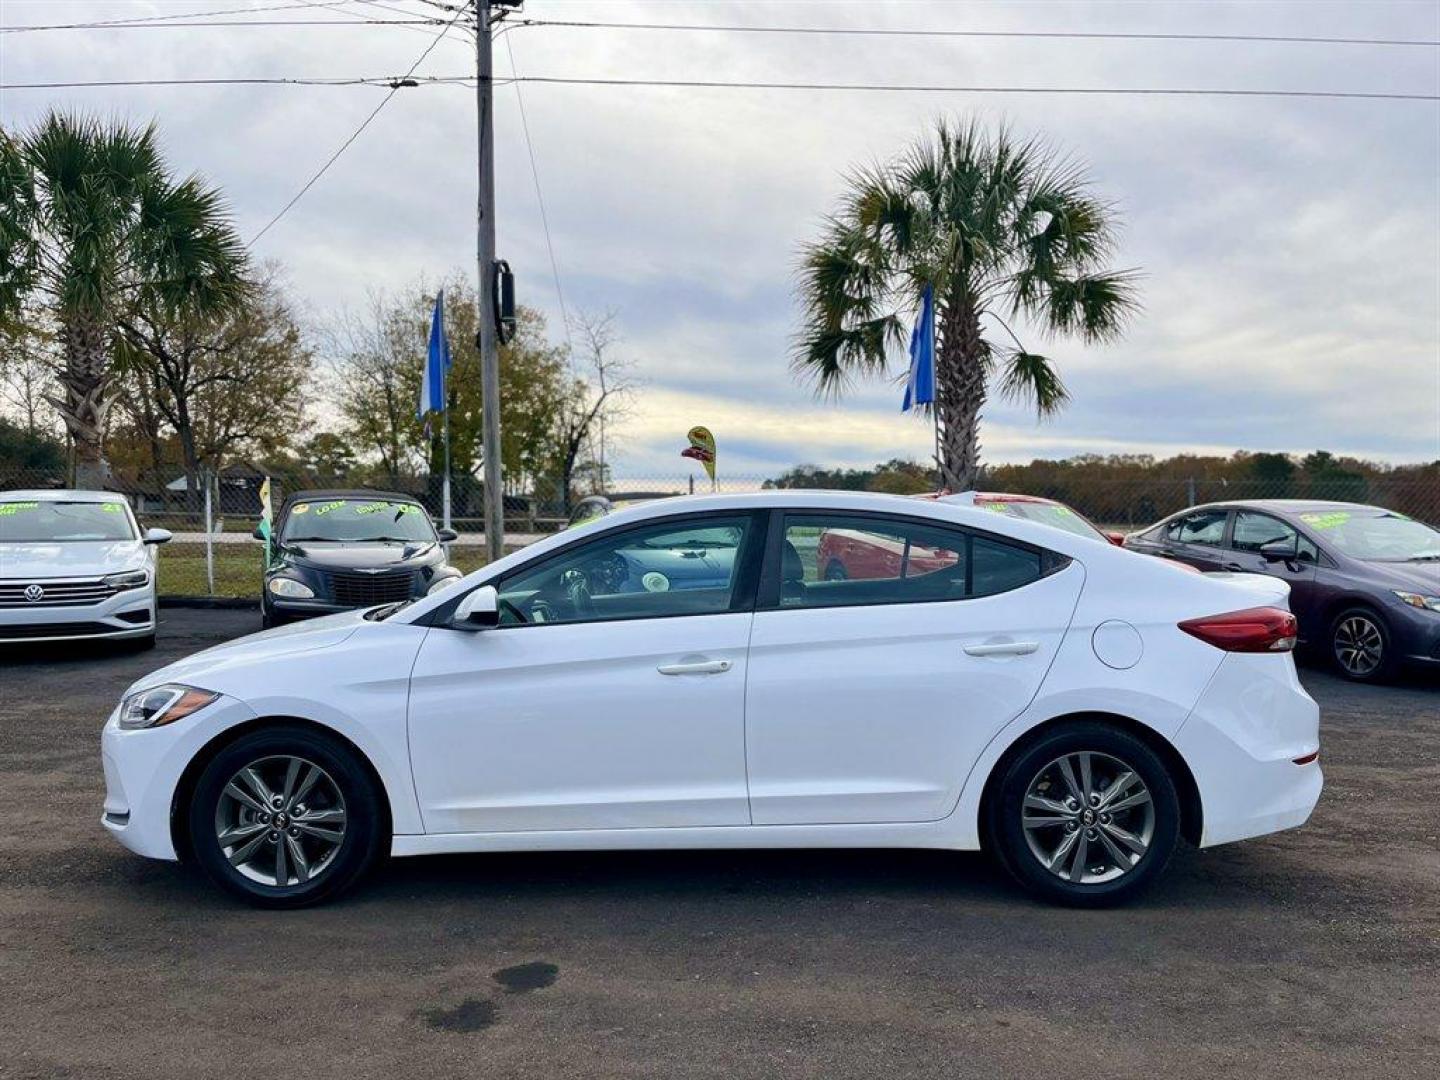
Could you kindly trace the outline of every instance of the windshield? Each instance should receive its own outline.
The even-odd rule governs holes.
[[[437,538],[428,516],[422,507],[413,503],[384,500],[352,499],[335,499],[299,502],[290,507],[281,537],[282,542],[322,541],[351,542],[373,541],[434,542]]]
[[[1347,555],[1361,560],[1402,561],[1425,559],[1440,559],[1440,531],[1399,514],[1356,511],[1317,511],[1301,513],[1299,517],[1322,538]]]
[[[0,543],[113,541],[134,540],[136,535],[125,505],[117,502],[0,501]]]
[[[1062,529],[1076,535],[1108,542],[1108,538],[1077,513],[1064,505],[1037,502],[995,501],[979,504],[987,510]]]

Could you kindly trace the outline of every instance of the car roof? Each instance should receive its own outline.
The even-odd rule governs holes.
[[[129,504],[126,497],[119,493],[89,490],[69,489],[16,489],[0,491],[0,501],[74,502],[113,503]]]
[[[1377,513],[1389,513],[1386,509],[1377,505],[1330,500],[1284,499],[1242,499],[1212,502],[1188,507],[1169,516],[1173,517],[1193,511],[1208,510],[1255,509],[1283,515],[1316,512],[1357,511],[1371,511]]]
[[[327,499],[367,499],[409,503],[423,506],[415,496],[373,489],[317,489],[296,492],[287,496],[282,504],[282,508],[297,502]]]

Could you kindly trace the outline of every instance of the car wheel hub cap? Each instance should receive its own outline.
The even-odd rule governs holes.
[[[306,884],[330,868],[342,847],[346,826],[346,809],[343,797],[333,778],[320,766],[299,756],[279,755],[258,759],[236,772],[222,790],[215,814],[215,837],[222,853],[237,873],[260,885],[279,888]]]
[[[1383,638],[1377,626],[1369,619],[1359,616],[1345,619],[1336,630],[1334,646],[1336,657],[1347,672],[1358,675],[1370,674],[1379,667],[1383,651]]]
[[[1022,824],[1028,848],[1040,864],[1053,875],[1075,884],[1099,884],[1116,879],[1132,871],[1144,858],[1155,832],[1155,810],[1152,795],[1138,773],[1124,761],[1107,753],[1080,751],[1054,759],[1034,776],[1023,799]]]

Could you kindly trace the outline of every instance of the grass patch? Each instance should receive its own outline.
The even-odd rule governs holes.
[[[172,542],[160,547],[158,554],[158,590],[161,595],[206,596],[259,599],[262,569],[262,544],[217,543],[213,545],[215,586],[213,593],[208,587],[204,544]],[[477,545],[453,545],[450,550],[451,562],[463,572],[468,573],[484,565],[487,561],[484,549]]]

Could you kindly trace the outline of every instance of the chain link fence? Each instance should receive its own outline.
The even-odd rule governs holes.
[[[982,490],[998,490],[1045,497],[1066,503],[1104,529],[1138,530],[1186,506],[1215,501],[1270,499],[1330,500],[1374,504],[1440,526],[1440,474],[1433,469],[1407,469],[1373,475],[1312,476],[1300,471],[1282,480],[1157,476],[1106,477],[1093,471],[1071,476],[1064,467],[1039,476],[1026,467],[1001,466],[979,484]],[[214,531],[249,533],[259,519],[261,483],[269,474],[274,507],[295,491],[358,486],[345,480],[296,472],[269,472],[249,464],[226,467],[209,478]],[[597,493],[593,484],[576,483],[566,492],[560,481],[544,477],[512,485],[505,495],[506,527],[510,534],[544,533],[563,527],[578,499]],[[183,477],[158,484],[117,479],[111,486],[127,496],[145,525],[166,527],[182,533],[205,531],[204,483],[191,490]],[[776,486],[775,480],[759,474],[722,476],[714,486],[704,477],[687,474],[650,475],[616,473],[601,492],[617,500],[637,500],[711,491],[741,493]],[[483,531],[483,485],[467,475],[452,481],[452,523],[463,534]],[[438,521],[443,513],[439,477],[404,476],[364,485],[416,497]],[[8,468],[0,462],[0,490],[65,487],[66,477],[45,471]]]

